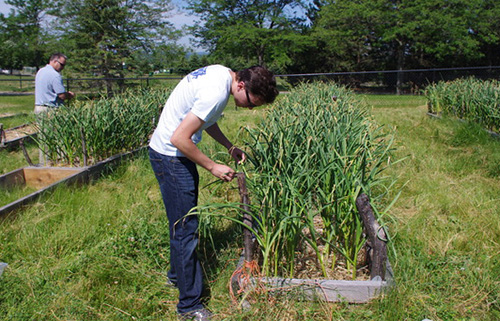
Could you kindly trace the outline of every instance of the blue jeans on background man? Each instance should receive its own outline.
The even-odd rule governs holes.
[[[185,216],[193,207],[197,206],[199,177],[195,163],[185,157],[166,156],[149,148],[149,156],[152,167],[159,184],[169,223],[170,237],[170,269],[167,277],[179,288],[179,302],[176,308],[180,314],[203,308],[200,300],[203,289],[202,270],[197,257],[196,249],[198,242],[198,215]]]

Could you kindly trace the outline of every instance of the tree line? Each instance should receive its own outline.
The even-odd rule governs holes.
[[[162,69],[172,69],[182,73],[209,63],[221,63],[235,69],[257,64],[264,65],[278,73],[295,73],[376,70],[397,70],[440,67],[489,66],[500,64],[500,1],[496,0],[249,0],[187,0],[185,9],[200,21],[190,28],[176,29],[170,20],[177,10],[171,0],[5,0],[13,9],[7,14],[0,14],[0,67],[7,69],[18,69],[24,66],[43,67],[52,52],[64,52],[71,62],[67,71],[73,74],[117,78],[132,74],[139,75]],[[190,34],[206,55],[188,54],[194,50],[178,44],[179,37]]]

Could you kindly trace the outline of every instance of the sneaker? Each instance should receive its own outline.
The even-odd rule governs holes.
[[[204,308],[202,308],[202,309],[190,311],[185,313],[180,313],[179,316],[179,320],[190,320],[203,321],[207,321],[211,320],[212,314],[208,309]]]

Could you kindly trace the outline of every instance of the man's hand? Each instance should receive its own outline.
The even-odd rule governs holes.
[[[240,149],[234,146],[232,146],[228,151],[231,156],[239,163],[237,164],[242,164],[246,160],[246,156],[244,152]]]
[[[63,92],[65,93],[58,94],[58,97],[63,100],[69,100],[75,97],[75,94],[73,92],[69,91],[67,92]]]
[[[231,167],[221,164],[215,164],[210,170],[210,171],[214,176],[219,178],[224,181],[227,182],[231,181],[234,177],[235,176],[235,172]]]

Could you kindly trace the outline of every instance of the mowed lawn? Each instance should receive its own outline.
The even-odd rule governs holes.
[[[373,114],[377,122],[391,126],[395,129],[397,141],[396,159],[406,159],[391,170],[392,175],[398,179],[402,195],[390,212],[394,219],[389,226],[393,236],[394,251],[392,255],[396,276],[397,286],[380,307],[388,320],[413,320],[426,318],[434,320],[500,320],[500,246],[498,242],[500,238],[500,139],[492,137],[480,127],[455,120],[426,117],[427,106],[423,97],[367,96],[367,100],[374,106]]]
[[[425,98],[420,96],[367,95],[363,97],[372,107],[374,120],[396,135],[395,160],[402,160],[385,173],[398,180],[388,200],[401,192],[400,197],[385,218],[390,235],[389,256],[395,275],[396,286],[387,294],[367,304],[334,304],[306,302],[294,298],[261,294],[252,298],[252,307],[244,310],[232,299],[228,289],[228,282],[235,268],[242,245],[241,232],[237,227],[222,221],[210,227],[213,231],[213,240],[203,240],[200,247],[207,281],[207,305],[216,314],[213,320],[420,320],[500,320],[500,222],[498,218],[500,211],[500,141],[489,136],[478,127],[453,120],[434,119],[426,115]],[[9,266],[0,278],[0,320],[175,320],[176,290],[165,287],[166,271],[169,265],[168,228],[157,184],[145,153],[92,184],[78,188],[62,187],[27,208],[0,222],[0,262],[8,262]],[[244,137],[237,131],[240,126],[254,126],[264,113],[263,109],[248,111],[228,106],[220,125],[237,144],[243,145]],[[214,192],[210,187],[201,189],[200,202],[221,202],[237,199],[236,181]],[[201,147],[209,154],[218,157],[222,151],[208,136]],[[209,174],[200,169],[202,188],[215,180]],[[5,155],[0,161],[9,162],[9,157]]]

